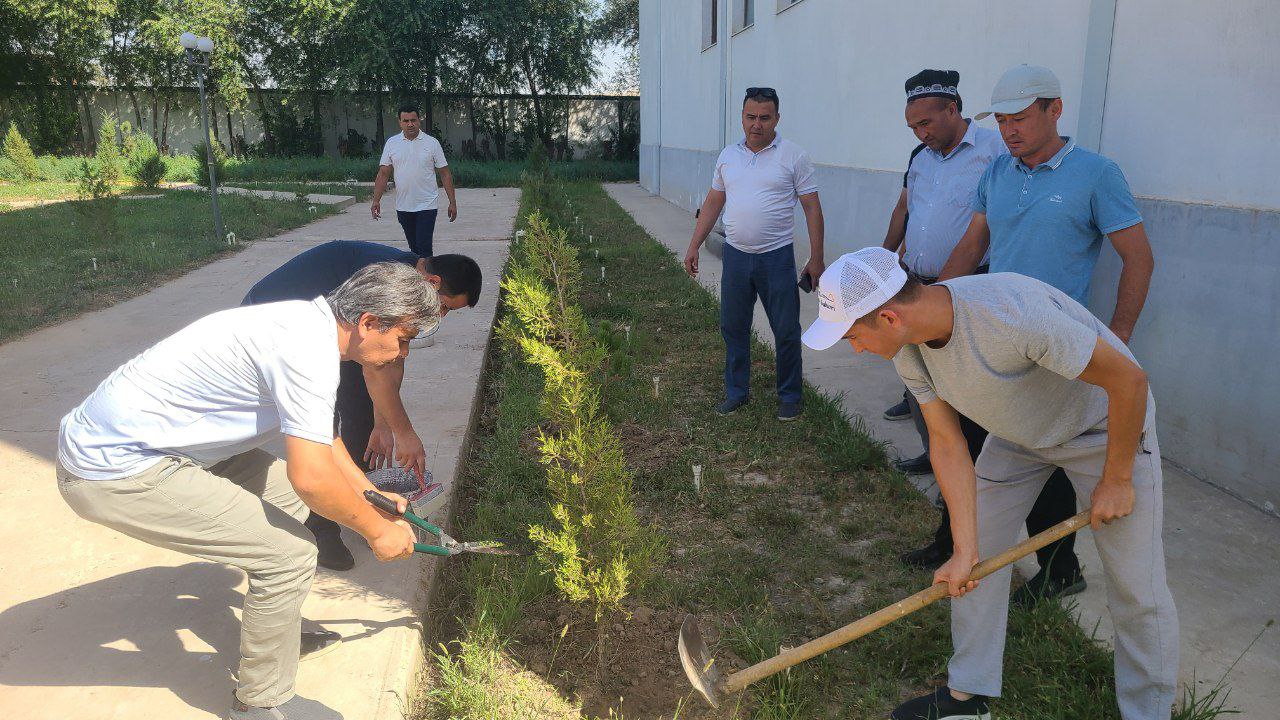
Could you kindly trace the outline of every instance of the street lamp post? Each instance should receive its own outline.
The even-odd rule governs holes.
[[[196,70],[199,91],[206,157],[209,173],[209,184],[214,222],[215,240],[220,241],[224,238],[217,193],[217,183],[214,156],[210,134],[208,114],[206,106],[205,73],[210,63],[210,54],[213,48],[213,41],[207,37],[199,37],[187,31],[180,36],[180,43],[184,49],[186,62]]]

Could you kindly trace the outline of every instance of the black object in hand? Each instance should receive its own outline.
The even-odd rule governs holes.
[[[802,271],[798,284],[798,287],[806,293],[812,293],[813,288],[811,275],[806,271]]]

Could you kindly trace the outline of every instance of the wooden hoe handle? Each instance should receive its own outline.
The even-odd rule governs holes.
[[[723,690],[727,693],[738,692],[753,683],[866,635],[949,595],[947,583],[938,583],[909,597],[829,633],[728,676],[724,679]],[[1091,513],[1087,510],[975,565],[970,580],[980,580],[1047,545],[1071,534],[1089,525]]]

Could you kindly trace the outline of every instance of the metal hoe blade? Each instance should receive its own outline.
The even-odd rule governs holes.
[[[681,626],[678,643],[679,654],[682,666],[690,683],[713,708],[719,708],[723,678],[714,658],[705,644],[696,618],[692,615],[687,615]]]

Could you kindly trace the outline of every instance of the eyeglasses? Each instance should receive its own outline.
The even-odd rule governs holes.
[[[749,87],[746,90],[745,98],[750,99],[760,97],[770,100],[777,101],[778,95],[775,89],[770,87]]]

